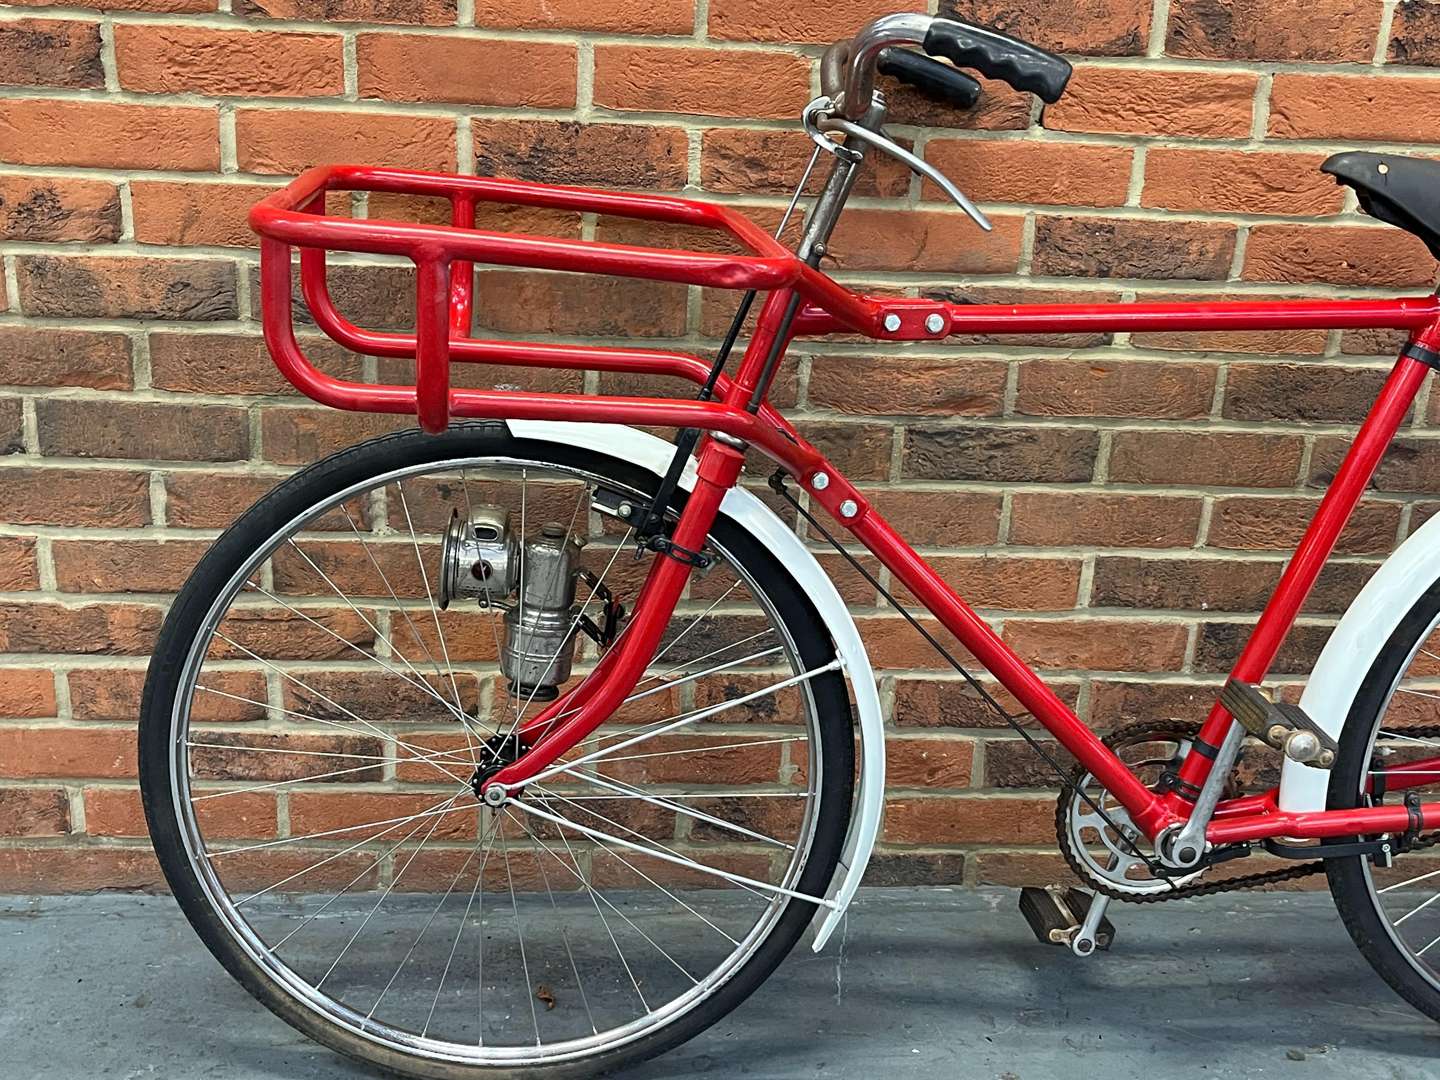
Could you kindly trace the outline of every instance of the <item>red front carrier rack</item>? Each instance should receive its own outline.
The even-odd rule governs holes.
[[[417,414],[423,430],[443,431],[451,416],[511,418],[574,418],[575,397],[450,388],[449,365],[451,361],[516,364],[668,375],[703,383],[710,366],[695,356],[671,351],[492,341],[472,338],[474,263],[596,273],[726,289],[767,291],[793,289],[854,332],[876,334],[879,309],[809,266],[742,215],[712,204],[663,195],[618,193],[517,181],[360,166],[315,167],[252,209],[249,222],[261,236],[261,286],[265,336],[278,367],[299,388],[321,403],[352,410]],[[476,204],[486,202],[604,214],[723,231],[750,254],[730,255],[488,231],[475,228]],[[416,330],[414,334],[372,332],[356,326],[337,311],[327,285],[326,249],[407,257],[416,267]],[[299,246],[303,296],[318,326],[338,343],[365,355],[414,359],[417,377],[413,387],[352,383],[325,375],[306,359],[292,333],[291,246]],[[381,192],[447,199],[451,207],[451,226],[327,216],[324,208],[328,192]],[[630,398],[619,421],[725,427],[713,405]],[[716,396],[723,402],[731,385],[722,378]]]

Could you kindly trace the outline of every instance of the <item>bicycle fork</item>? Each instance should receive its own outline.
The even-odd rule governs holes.
[[[662,635],[686,586],[692,566],[680,551],[702,551],[726,492],[737,482],[744,459],[743,452],[712,438],[705,440],[698,458],[696,481],[671,535],[672,548],[657,555],[635,602],[630,623],[586,678],[518,729],[518,740],[525,748],[514,761],[477,779],[477,792],[488,805],[501,806],[511,791],[564,770],[555,762],[606,722],[634,689],[655,654]]]

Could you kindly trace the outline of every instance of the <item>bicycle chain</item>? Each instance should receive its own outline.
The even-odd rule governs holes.
[[[1063,792],[1057,803],[1057,834],[1061,852],[1073,872],[1093,889],[1113,899],[1128,903],[1157,903],[1262,887],[1308,877],[1325,871],[1325,859],[1227,879],[1176,887],[1166,892],[1155,894],[1128,893],[1111,887],[1094,877],[1080,865],[1078,857],[1069,845],[1067,828],[1068,802]],[[1199,732],[1200,724],[1180,722],[1165,725],[1152,721],[1140,721],[1117,729],[1103,740],[1106,746],[1115,749],[1136,734],[1164,730],[1172,734],[1188,732],[1190,737]],[[1440,845],[1440,831],[1417,837],[1405,850],[1412,851]],[[1405,730],[1417,738],[1440,737],[1440,725],[1425,725]],[[1087,773],[1080,767],[1072,776],[1077,786]]]

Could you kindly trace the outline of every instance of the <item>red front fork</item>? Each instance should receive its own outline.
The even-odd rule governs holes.
[[[637,684],[650,663],[687,582],[691,567],[678,559],[657,554],[635,602],[631,622],[616,643],[584,680],[520,728],[520,739],[532,745],[521,757],[488,779],[481,790],[498,784],[508,788],[520,786],[553,764],[564,753],[580,743],[611,716]],[[671,536],[674,545],[694,551],[702,550],[726,492],[736,483],[744,460],[742,452],[708,438],[699,453],[696,482]]]

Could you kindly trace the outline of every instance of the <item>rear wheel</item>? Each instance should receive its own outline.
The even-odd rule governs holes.
[[[548,672],[574,661],[573,685],[603,649],[575,628],[602,623],[603,596],[631,601],[646,569],[621,518],[599,511],[597,489],[643,501],[655,484],[648,471],[586,450],[513,438],[502,424],[465,424],[435,438],[407,431],[341,451],[280,484],[223,535],[199,565],[168,615],[147,680],[141,727],[141,780],[152,839],[172,889],[206,945],[250,992],[288,1022],[345,1054],[416,1077],[591,1076],[671,1047],[714,1023],[755,989],[799,938],[832,878],[848,822],[854,764],[849,699],[825,626],[781,564],[733,522],[719,518],[707,543],[718,563],[691,582],[646,676],[605,728],[561,759],[566,768],[498,810],[480,805],[475,782],[507,735],[540,708],[545,688],[502,678],[496,658],[514,646]],[[551,545],[579,544],[584,576],[547,657],[543,626],[522,607],[523,583],[506,598],[454,599],[445,609],[438,594],[480,563],[441,567],[442,536],[453,521],[492,520],[503,509],[519,546],[545,532]],[[515,569],[536,579],[544,563],[528,554]]]
[[[1363,806],[1401,803],[1404,791],[1386,790],[1385,775],[1397,766],[1420,759],[1437,759],[1437,772],[1414,789],[1425,803],[1440,800],[1440,581],[1421,594],[1375,660],[1356,697],[1342,733],[1328,795],[1328,809],[1351,809]],[[1326,864],[1330,888],[1347,930],[1370,964],[1401,996],[1426,1015],[1440,1022],[1440,846],[1422,846],[1395,857],[1392,867],[1379,866],[1364,856],[1329,859]]]

